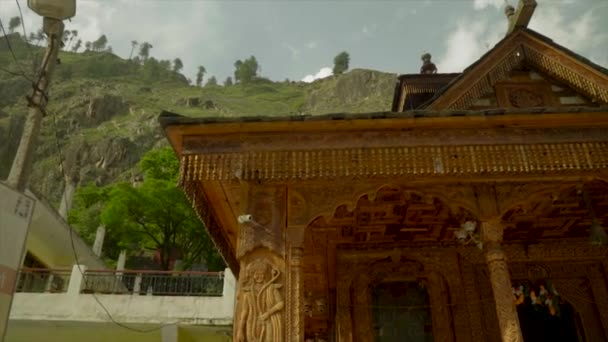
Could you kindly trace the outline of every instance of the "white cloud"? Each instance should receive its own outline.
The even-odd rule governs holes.
[[[570,16],[567,2],[562,2],[561,5],[538,7],[530,23],[530,28],[552,39],[557,43],[585,56],[596,62],[602,63],[608,56],[604,47],[608,44],[608,34],[602,29],[601,20],[602,6],[596,6],[577,16]],[[436,62],[439,72],[460,72],[474,62],[503,38],[507,28],[506,19],[498,23],[489,19],[481,19],[468,16],[460,19],[454,31],[448,35],[445,44],[445,53],[437,58]],[[475,0],[475,6],[484,6],[496,5],[492,0]]]
[[[301,80],[304,82],[310,83],[316,80],[324,78],[332,75],[333,73],[332,69],[329,67],[322,67],[316,74],[312,75],[312,74],[306,76]]]
[[[291,45],[284,43],[283,46],[289,50],[291,54],[292,58],[296,59],[297,58],[298,58],[300,54],[300,50],[296,48]]]
[[[504,0],[474,0],[473,5],[474,9],[477,10],[482,10],[490,6],[493,6],[497,8],[502,8],[504,5]]]
[[[377,25],[375,24],[368,25],[366,25],[362,27],[361,32],[366,36],[371,36],[375,33],[377,29]]]
[[[466,19],[458,22],[456,30],[449,34],[446,43],[446,52],[436,62],[439,72],[443,73],[460,72],[465,68],[476,60],[498,42],[504,32],[505,28],[498,25],[491,25],[486,21],[477,21]]]
[[[606,35],[606,32],[597,32],[596,18],[591,10],[586,12],[578,18],[572,18],[566,21],[563,15],[557,8],[549,7],[536,14],[532,19],[529,27],[534,30],[551,38],[557,43],[570,49],[577,50],[592,46],[598,43],[596,40],[599,36]]]
[[[312,40],[310,41],[306,44],[306,48],[313,49],[317,47],[317,42],[313,40]]]

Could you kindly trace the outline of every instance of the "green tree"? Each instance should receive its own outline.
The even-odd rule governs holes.
[[[74,52],[78,52],[78,51],[80,48],[82,44],[82,40],[80,39],[78,39],[75,44],[72,48],[71,51]]]
[[[344,51],[340,53],[334,58],[334,62],[333,75],[337,75],[341,74],[345,72],[349,69],[350,56],[349,55],[346,51]]]
[[[173,71],[177,73],[178,73],[182,70],[183,66],[183,63],[180,58],[175,58],[173,62]]]
[[[130,53],[129,58],[131,61],[135,48],[137,47],[138,43],[136,40],[132,40],[131,43],[132,48]]]
[[[150,53],[150,49],[153,48],[152,44],[151,44],[147,42],[144,42],[140,44],[140,46],[139,55],[143,61],[144,61],[149,58]]]
[[[97,40],[92,43],[92,49],[95,51],[101,51],[106,49],[106,46],[108,42],[107,37],[106,38],[105,34],[102,34]]]
[[[10,34],[14,33],[15,29],[17,29],[21,24],[21,20],[19,16],[15,16],[10,19],[8,27],[9,31],[9,35]]]
[[[232,86],[233,84],[232,78],[231,77],[227,77],[225,81],[224,80],[224,85],[225,87]]]
[[[87,51],[91,51],[92,47],[92,43],[90,42],[86,42],[85,45],[85,52]]]
[[[199,66],[198,69],[196,77],[196,84],[199,88],[201,86],[203,81],[204,75],[206,72],[206,70],[204,66]]]
[[[205,86],[207,87],[210,86],[216,86],[218,85],[217,80],[215,76],[213,76],[209,78]]]
[[[162,71],[167,71],[171,70],[171,61],[169,60],[160,60],[159,63],[159,65]]]
[[[44,41],[46,39],[46,35],[41,28],[36,33],[36,37],[37,43],[35,44],[39,44],[39,42]]]
[[[255,78],[258,74],[259,69],[260,69],[259,65],[255,56],[251,56],[251,57],[243,61],[237,60],[234,65],[235,66],[235,70],[234,74],[236,82],[240,82],[245,83],[249,82]]]
[[[192,264],[205,260],[210,270],[220,270],[224,268],[224,264],[203,226],[194,213],[183,192],[175,186],[179,170],[179,163],[170,147],[149,151],[140,161],[139,166],[144,174],[144,180],[138,187],[127,183],[121,183],[103,188],[91,186],[80,188],[75,197],[74,206],[70,213],[70,221],[86,240],[90,242],[96,228],[101,224],[106,225],[106,237],[111,245],[104,244],[104,249],[115,252],[115,258],[119,250],[124,248],[153,250],[159,252],[162,269],[169,269],[171,256],[176,250],[180,255],[183,267],[187,270]]]

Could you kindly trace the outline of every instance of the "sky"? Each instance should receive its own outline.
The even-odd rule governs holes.
[[[261,75],[276,81],[288,79],[309,81],[330,75],[334,57],[343,50],[350,54],[350,68],[365,68],[400,74],[417,73],[421,64],[420,55],[430,52],[440,72],[460,72],[498,42],[506,32],[507,20],[504,14],[505,0],[373,0],[364,1],[350,0],[319,1],[313,0],[222,0],[77,0],[77,15],[66,23],[66,29],[77,30],[83,41],[92,41],[105,33],[115,53],[123,57],[129,57],[132,40],[151,42],[151,55],[158,59],[172,59],[179,57],[184,63],[184,74],[193,80],[199,64],[207,69],[206,77],[215,76],[220,82],[233,74],[235,61],[254,55],[261,67]],[[529,27],[599,64],[608,68],[608,19],[608,0],[537,0],[538,6]],[[39,29],[43,20],[28,8],[25,0],[0,0],[0,18],[6,27],[10,18],[18,14],[16,1],[21,4],[27,34]],[[516,7],[518,0],[505,1]]]

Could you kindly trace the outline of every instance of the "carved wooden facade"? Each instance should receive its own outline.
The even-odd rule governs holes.
[[[372,288],[388,282],[415,282],[427,290],[430,315],[429,332],[436,341],[523,341],[523,336],[512,284],[550,280],[564,302],[570,304],[582,323],[577,331],[589,341],[605,341],[608,337],[608,274],[607,247],[589,243],[590,234],[603,239],[601,227],[608,227],[608,74],[526,28],[516,29],[462,75],[401,77],[392,113],[306,117],[226,119],[190,119],[165,112],[160,120],[181,161],[181,184],[229,266],[238,274],[239,286],[234,334],[236,341],[373,341],[379,333],[374,318]],[[464,240],[455,237],[465,224],[474,228]],[[429,92],[424,103],[408,100],[408,96]],[[403,103],[417,103],[418,109],[404,108]]]

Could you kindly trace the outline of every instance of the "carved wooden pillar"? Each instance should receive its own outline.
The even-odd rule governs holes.
[[[287,264],[288,270],[287,288],[290,292],[287,298],[286,313],[286,341],[299,342],[304,342],[304,313],[303,305],[304,295],[303,272],[303,241],[306,227],[287,227],[287,243],[289,247],[288,254],[288,260]]]
[[[606,284],[605,278],[602,273],[602,265],[599,263],[588,266],[587,271],[593,295],[598,311],[601,322],[604,329],[604,334],[608,337],[608,310],[605,309],[608,308],[608,290]]]
[[[236,256],[240,264],[240,272],[234,323],[234,334],[236,342],[273,342],[286,340],[285,303],[290,291],[286,287],[286,281],[290,276],[286,274],[285,257],[285,242],[284,237],[286,217],[285,209],[286,197],[285,187],[279,186],[268,186],[255,184],[247,188],[247,203],[243,204],[244,215],[251,215],[250,219],[240,225],[238,235]]]
[[[475,280],[475,271],[472,264],[466,260],[462,260],[461,265],[461,272],[463,280],[462,282],[465,296],[466,296],[466,301],[471,329],[471,341],[482,341],[484,337],[482,321],[482,309],[480,303],[480,298],[481,298],[478,284]]]
[[[502,339],[503,342],[523,342],[517,311],[512,292],[512,287],[505,254],[501,247],[500,242],[502,241],[503,229],[502,225],[499,219],[482,222],[481,227],[481,232],[484,243],[484,247],[496,308],[497,317]]]
[[[336,292],[337,297],[336,300],[336,317],[335,321],[336,325],[336,340],[339,342],[353,342],[353,336],[351,294],[351,290],[352,274],[348,274],[348,270],[354,272],[352,264],[342,264],[338,270],[338,280]]]

